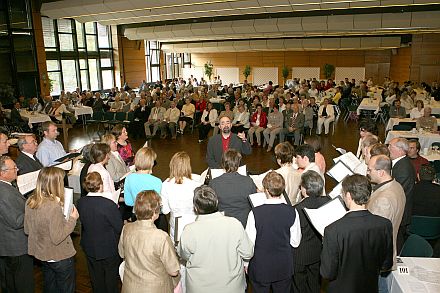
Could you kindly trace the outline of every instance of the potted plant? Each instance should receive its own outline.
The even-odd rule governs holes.
[[[326,79],[332,78],[333,74],[335,70],[335,66],[331,64],[324,64],[323,71],[324,69],[324,75]]]
[[[247,80],[248,77],[251,73],[251,69],[250,65],[246,65],[243,71],[243,74],[246,80]]]
[[[283,66],[282,70],[282,74],[284,81],[284,86],[286,83],[286,81],[289,75],[289,68],[288,70],[287,66]]]
[[[213,63],[212,65],[211,61],[209,61],[204,64],[204,73],[209,79],[210,81],[213,73]]]

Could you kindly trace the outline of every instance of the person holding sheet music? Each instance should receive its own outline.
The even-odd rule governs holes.
[[[0,279],[2,292],[34,292],[33,259],[28,254],[28,239],[25,234],[24,228],[25,206],[25,197],[20,193],[18,189],[12,186],[12,182],[17,179],[17,173],[18,169],[13,160],[8,156],[3,156],[0,156],[0,257]]]
[[[254,247],[241,224],[234,218],[225,216],[219,212],[218,205],[219,201],[213,189],[205,185],[203,185],[194,189],[194,207],[197,217],[195,222],[187,225],[182,234],[177,250],[182,259],[186,260],[186,292],[191,293],[223,292],[232,293],[243,293],[246,289],[246,282],[244,266],[244,260],[250,259],[253,255]]]
[[[38,143],[34,136],[35,135],[27,135],[19,137],[17,144],[20,151],[15,161],[19,169],[18,174],[20,175],[40,170],[43,166],[40,162],[35,155],[38,147]]]
[[[388,219],[392,222],[393,230],[393,263],[392,270],[396,269],[396,256],[400,250],[399,250],[397,245],[398,233],[404,212],[406,200],[404,191],[402,187],[391,175],[391,159],[385,155],[377,155],[370,158],[368,165],[367,174],[373,186],[373,192],[366,206],[368,210],[374,214],[381,216]],[[389,271],[388,273],[382,273],[379,282],[379,287],[382,292],[388,292],[385,278],[389,275]]]
[[[64,188],[63,179],[65,174],[62,169],[55,167],[46,167],[40,170],[35,191],[27,200],[25,210],[24,231],[28,236],[28,253],[42,262],[43,282],[43,286],[44,292],[56,292],[75,293],[75,265],[74,256],[76,253],[70,235],[74,229],[79,216],[78,212],[73,205],[72,210],[67,219],[63,213],[64,197]]]
[[[186,215],[194,215],[193,197],[195,188],[201,185],[201,183],[192,179],[192,174],[190,158],[188,154],[182,151],[174,154],[169,163],[170,173],[169,177],[162,184],[162,189],[161,193],[162,201],[162,210],[163,214],[170,214],[170,235],[173,242],[175,238],[174,232],[175,224],[175,218]]]
[[[123,225],[123,222],[119,211],[116,205],[103,194],[103,182],[99,172],[91,172],[85,177],[84,186],[88,194],[80,199],[77,204],[78,211],[80,215],[81,227],[81,245],[87,257],[87,264],[93,290],[93,292],[102,292],[115,293],[119,292],[118,286],[119,280],[119,268],[120,260],[118,252],[118,244]]]
[[[44,135],[43,139],[39,145],[36,154],[36,156],[43,166],[47,167],[56,164],[56,160],[62,157],[66,156],[66,152],[60,142],[56,140],[56,139],[59,134],[57,127],[54,122],[42,122],[42,128]]]
[[[252,285],[252,292],[258,293],[263,292],[270,292],[271,287],[273,293],[280,293],[291,292],[294,260],[293,257],[293,248],[298,247],[301,240],[300,218],[296,209],[289,205],[284,204],[281,197],[285,189],[285,182],[283,176],[274,171],[267,174],[263,180],[264,191],[267,198],[265,204],[255,208],[250,212],[247,220],[246,231],[251,240],[255,245],[254,255],[249,264],[248,272],[250,281]]]
[[[110,146],[110,150],[109,159],[106,168],[112,178],[114,182],[118,182],[120,179],[122,177],[129,172],[129,169],[120,155],[117,148],[117,142],[115,136],[112,134],[106,134],[101,138],[101,142],[106,144]]]
[[[302,173],[300,186],[301,190],[302,199],[298,204],[294,206],[298,212],[301,225],[301,241],[299,246],[293,249],[294,266],[293,283],[293,292],[310,293],[319,293],[321,285],[319,269],[320,267],[320,257],[322,246],[322,238],[318,231],[315,230],[304,212],[304,208],[316,209],[328,202],[330,198],[322,196],[324,189],[324,182],[322,178],[317,172],[311,170]]]
[[[346,177],[342,182],[342,194],[346,207],[350,210],[342,218],[327,226],[324,231],[323,246],[321,256],[320,272],[322,277],[329,280],[328,292],[363,292],[367,293],[378,292],[378,282],[379,272],[390,269],[393,263],[392,223],[387,219],[373,214],[365,208],[370,197],[371,187],[369,180],[364,176],[356,174]]]
[[[234,217],[242,223],[245,228],[247,216],[251,210],[251,205],[248,198],[249,195],[257,192],[256,186],[252,179],[248,176],[244,176],[238,173],[238,169],[241,163],[241,154],[237,151],[233,149],[230,149],[223,153],[222,160],[222,166],[225,171],[225,173],[218,177],[213,179],[209,182],[209,186],[214,189],[218,197],[219,201],[218,207],[221,212],[225,212],[226,216]]]

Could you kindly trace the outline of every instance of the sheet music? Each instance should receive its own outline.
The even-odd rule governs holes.
[[[336,163],[340,160],[346,164],[352,171],[356,169],[362,163],[352,152],[348,152],[332,160]]]
[[[213,179],[218,177],[225,173],[225,170],[223,169],[211,169],[211,179]],[[240,166],[237,171],[238,173],[244,176],[247,176],[247,172],[246,165],[242,165],[244,166]]]
[[[259,193],[250,194],[248,197],[250,201],[253,208],[260,206],[264,204],[265,204],[267,197],[265,193],[263,192],[257,192]],[[286,195],[285,194],[280,197],[280,198],[284,204],[291,205],[286,199]]]
[[[112,198],[115,203],[118,204],[119,199],[121,192],[121,188],[118,189],[112,193]]]
[[[273,170],[268,170],[268,171],[259,175],[250,175],[250,177],[254,182],[258,190],[262,191],[264,190],[262,182],[264,178],[268,173],[272,171]]]
[[[342,195],[342,181],[339,183],[338,183],[328,195],[329,197],[333,199],[339,196],[340,195]]]
[[[63,213],[65,218],[67,219],[69,218],[73,208],[73,194],[74,192],[73,188],[66,188],[65,186],[64,191],[64,200]]]
[[[317,231],[322,235],[324,235],[324,231],[327,226],[343,217],[346,213],[346,210],[339,198],[336,198],[320,207],[321,208],[313,209],[303,208],[310,221]]]
[[[338,161],[326,174],[333,178],[338,182],[340,182],[347,176],[355,174],[342,162],[342,161]]]
[[[69,171],[71,170],[73,165],[73,161],[71,160],[70,160],[66,161],[66,162],[55,165],[53,166],[59,168],[65,171]]]
[[[342,155],[346,153],[348,152],[345,150],[345,149],[337,147],[333,145],[331,146]]]
[[[196,215],[183,215],[179,217],[175,217],[175,222],[174,241],[177,246],[178,241],[179,242],[185,226],[194,222],[196,222],[195,221],[197,217]]]
[[[37,180],[40,170],[36,171],[17,176],[17,185],[19,190],[21,194],[25,194],[34,190],[36,186]]]

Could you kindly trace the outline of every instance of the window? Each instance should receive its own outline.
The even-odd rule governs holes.
[[[160,47],[158,42],[156,41],[145,41],[146,69],[147,82],[154,82],[160,80],[161,80],[160,71]]]
[[[52,81],[52,95],[59,95],[61,90],[68,91],[74,91],[78,87],[82,90],[103,90],[112,88],[114,85],[114,76],[113,51],[111,41],[111,32],[110,27],[104,26],[93,22],[82,24],[71,19],[62,19],[54,20],[46,17],[42,17],[44,41],[47,59],[47,68],[49,77]]]
[[[167,79],[171,79],[176,78],[182,76],[183,72],[183,68],[190,68],[191,66],[190,55],[189,53],[166,53],[165,55],[166,69],[166,73]]]

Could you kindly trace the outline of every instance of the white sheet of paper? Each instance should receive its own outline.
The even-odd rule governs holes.
[[[362,163],[352,152],[348,152],[338,157],[333,159],[335,163],[339,161],[340,160],[346,164],[352,171],[356,169]]]
[[[329,195],[329,197],[333,199],[339,196],[340,195],[342,195],[342,182],[338,183],[328,195]]]
[[[218,177],[225,173],[225,170],[223,169],[211,169],[211,179],[213,179]],[[244,176],[247,176],[247,172],[246,165],[242,165],[244,166],[240,166],[237,171],[238,173]]]
[[[117,204],[118,204],[119,198],[121,191],[121,189],[117,189],[114,193],[113,191],[112,197],[113,201]]]
[[[267,172],[257,175],[250,175],[251,179],[253,180],[255,184],[258,189],[258,190],[263,191],[263,186],[262,182],[264,178],[268,173],[272,171],[273,170],[268,170]]]
[[[336,198],[317,209],[313,209],[303,208],[309,218],[312,224],[321,235],[324,235],[324,231],[327,226],[343,217],[346,213],[346,210],[339,198]]]
[[[337,182],[341,182],[346,176],[353,175],[353,173],[346,165],[341,162],[343,161],[338,161],[327,173],[330,177],[334,178]]]
[[[72,168],[73,164],[73,160],[69,160],[65,162],[53,166],[59,168],[66,171],[70,171]]]
[[[267,198],[265,193],[263,192],[257,192],[259,193],[250,194],[249,196],[249,200],[250,200],[252,205],[254,208],[262,205],[265,203],[266,199]],[[283,203],[287,204],[287,202],[284,196],[281,196],[281,199]]]
[[[20,192],[20,193],[25,194],[35,189],[37,180],[40,170],[36,171],[17,176],[17,185]]]
[[[65,218],[67,219],[69,218],[73,208],[73,196],[74,190],[71,188],[64,188],[64,200],[63,213]]]

